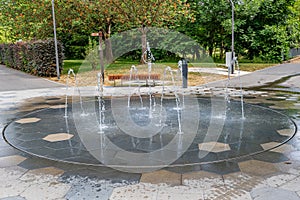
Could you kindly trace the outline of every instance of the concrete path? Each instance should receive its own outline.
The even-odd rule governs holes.
[[[45,199],[54,200],[88,199],[113,200],[122,199],[126,200],[143,199],[171,200],[178,199],[192,200],[197,199],[205,200],[209,199],[250,200],[263,200],[268,199],[277,200],[285,199],[300,200],[300,133],[298,130],[295,137],[285,144],[277,148],[258,155],[254,155],[248,160],[244,158],[225,162],[192,166],[184,168],[168,168],[154,172],[138,174],[131,174],[104,167],[96,167],[66,164],[33,157],[15,150],[0,137],[0,200],[8,199],[23,200]],[[8,122],[27,113],[44,108],[64,105],[64,95],[66,91],[63,85],[0,66],[0,133]],[[241,80],[246,87],[258,86],[281,79],[285,77],[294,76],[281,85],[299,87],[300,83],[299,76],[295,76],[300,74],[300,64],[284,64],[242,76]],[[256,104],[264,103],[274,109],[282,109],[282,113],[291,109],[290,115],[299,127],[300,123],[300,93],[295,94],[287,93],[277,94],[273,92],[264,92],[250,95],[253,98],[245,98],[245,102]],[[230,86],[239,86],[238,78],[232,78]],[[209,84],[217,87],[222,86],[226,81],[220,81]],[[264,149],[277,143],[275,142],[262,144],[260,148]],[[277,130],[283,137],[287,136],[288,130]],[[125,87],[122,91],[115,91],[119,94],[127,91]],[[231,148],[240,148],[234,142]],[[214,156],[221,156],[228,150],[219,153]],[[247,144],[244,148],[253,148]],[[90,87],[90,91],[96,89]],[[62,153],[63,149],[56,153]],[[36,138],[35,133],[31,135]],[[60,145],[61,140],[56,145]],[[117,88],[111,88],[112,91]]]
[[[59,83],[53,82],[46,79],[34,76],[0,65],[0,91],[10,91],[35,89],[64,87],[64,85]],[[251,73],[241,73],[241,80],[244,88],[256,87],[264,85],[281,79],[287,77],[293,76],[293,84],[300,83],[300,62],[295,64],[283,64],[261,70]],[[229,87],[236,88],[240,87],[240,82],[236,71],[233,78],[230,79]],[[211,87],[225,87],[227,80],[218,81],[206,84],[206,86]],[[207,73],[226,74],[226,72],[218,70],[210,69]],[[191,68],[190,72],[199,70]]]
[[[34,89],[49,88],[60,87],[64,87],[64,85],[50,81],[46,79],[30,75],[23,72],[6,67],[2,65],[0,65],[0,91],[10,91],[23,90]]]
[[[243,75],[240,77],[242,82],[243,87],[248,88],[262,86],[268,84],[266,83],[271,83],[286,77],[296,76],[299,75],[300,77],[300,63],[297,63],[293,64],[283,64],[272,67],[257,71],[254,72],[249,74]],[[206,86],[211,87],[224,87],[226,84],[227,80],[221,80],[223,81],[218,81],[206,84]],[[240,87],[240,82],[238,77],[235,77],[230,80],[229,87],[236,88]],[[297,81],[298,79],[300,83],[300,80],[298,76]]]
[[[221,75],[228,76],[228,70],[225,68],[199,68],[191,67],[193,68],[189,68],[189,72],[193,72],[206,73],[216,74]],[[240,75],[246,75],[252,72],[240,71]],[[235,74],[231,74],[231,77],[235,77],[238,76],[238,73],[233,73]]]

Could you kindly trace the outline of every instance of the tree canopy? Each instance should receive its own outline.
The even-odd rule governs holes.
[[[225,51],[230,51],[231,41],[231,5],[229,0],[149,0],[145,1],[129,0],[55,0],[55,6],[58,38],[63,42],[67,57],[79,58],[85,52],[84,48],[88,43],[90,34],[101,30],[104,34],[103,39],[109,41],[110,35],[134,28],[140,28],[149,26],[171,28],[179,31],[195,39],[212,56],[223,59]],[[283,54],[287,54],[290,47],[299,47],[300,37],[300,0],[233,0],[235,7],[235,44],[238,55],[252,60],[257,58],[270,61],[279,61]],[[51,0],[36,0],[32,1],[22,0],[0,0],[0,42],[51,38],[53,34]]]

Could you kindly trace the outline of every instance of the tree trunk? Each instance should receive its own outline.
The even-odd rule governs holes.
[[[105,55],[107,63],[111,63],[113,61],[113,57],[112,46],[110,38],[111,34],[111,24],[109,19],[108,24],[108,29],[105,35]]]
[[[105,53],[106,61],[107,63],[111,63],[113,60],[112,44],[111,43],[110,37],[108,38],[106,38],[105,43]]]
[[[147,27],[143,27],[141,28],[140,29],[140,30],[142,34],[141,40],[142,44],[142,54],[140,62],[141,64],[145,64],[145,62],[147,59],[147,53],[143,53],[147,51],[147,31],[148,31]]]
[[[224,42],[223,39],[221,43],[220,54],[220,59],[223,59],[224,57]]]
[[[214,49],[212,45],[210,46],[209,47],[209,56],[212,57],[213,57],[213,51]]]
[[[199,47],[197,47],[195,52],[196,56],[196,60],[200,60],[201,59],[200,55],[200,51]]]

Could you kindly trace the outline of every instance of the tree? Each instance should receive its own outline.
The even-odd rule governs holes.
[[[189,10],[190,5],[186,1],[172,0],[149,0],[145,1],[127,0],[112,0],[112,3],[115,8],[118,14],[115,19],[119,25],[119,30],[125,30],[135,28],[139,28],[142,35],[141,39],[142,45],[142,52],[145,52],[147,47],[146,48],[147,39],[146,35],[148,30],[147,27],[155,26],[158,27],[175,27],[177,23],[178,23],[182,16],[187,15]],[[141,58],[141,63],[144,63],[145,58]]]
[[[180,31],[184,31],[188,35],[198,41],[204,48],[208,50],[210,56],[212,56],[216,48],[220,48],[221,57],[223,57],[223,53],[224,49],[230,47],[230,43],[231,25],[231,5],[229,1],[225,0],[216,1],[206,0],[196,1],[198,0],[189,0],[193,14],[191,20],[184,19],[181,26]],[[201,55],[197,55],[198,58]]]
[[[20,39],[24,38],[27,39],[31,39],[35,37],[38,32],[39,34],[39,28],[43,20],[41,20],[42,16],[40,17],[38,16],[37,9],[37,5],[36,3],[32,3],[32,4],[27,1],[23,0],[17,1],[13,0],[7,1],[2,0],[2,2],[0,5],[0,9],[4,18],[0,19],[3,26],[12,27],[11,34],[14,37]]]
[[[300,0],[296,0],[295,4],[294,5],[290,7],[291,13],[290,15],[287,23],[288,23],[287,31],[289,36],[290,47],[300,47]]]
[[[6,43],[10,42],[10,32],[11,28],[7,26],[1,26],[0,24],[0,44],[2,43]],[[0,14],[0,21],[4,20],[3,19],[3,16],[1,12]]]
[[[149,0],[145,1],[129,0],[55,0],[55,5],[58,39],[64,43],[66,57],[80,57],[85,51],[84,47],[88,44],[90,33],[102,31],[105,44],[105,53],[108,61],[112,61],[111,43],[110,39],[112,34],[135,28],[139,28],[141,32],[142,51],[146,51],[146,41],[147,27],[163,27],[175,29],[193,38],[207,50],[212,57],[215,52],[219,52],[222,59],[225,51],[230,50],[231,42],[231,3],[227,0]],[[281,52],[286,52],[289,47],[298,47],[300,40],[300,0],[233,0],[235,7],[235,49],[238,54],[251,59],[258,57],[278,60],[281,56]],[[0,0],[0,42],[9,41],[53,38],[53,32],[51,0],[36,0],[32,1],[22,0]],[[200,56],[199,50],[194,51],[196,57]]]
[[[250,59],[254,59],[255,57],[259,57],[265,60],[276,61],[281,61],[282,53],[286,52],[289,46],[288,42],[289,38],[286,30],[290,12],[290,7],[294,4],[294,0],[244,0],[242,4],[237,7],[237,18],[239,21],[237,28],[237,36],[238,52],[245,55]]]

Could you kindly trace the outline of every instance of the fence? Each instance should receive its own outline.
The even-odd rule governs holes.
[[[300,55],[300,48],[294,48],[290,49],[290,57],[295,57]]]

